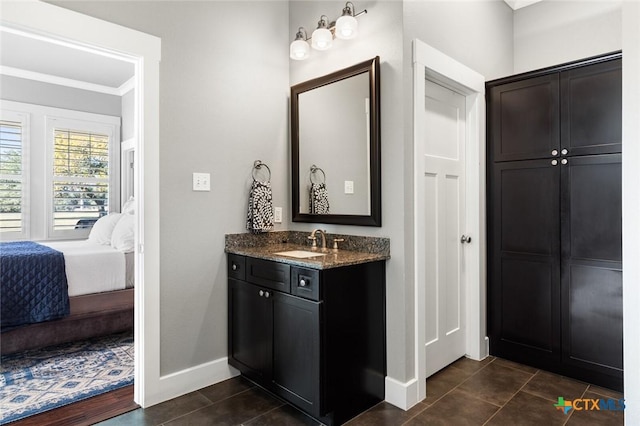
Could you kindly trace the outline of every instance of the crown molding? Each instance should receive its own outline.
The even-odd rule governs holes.
[[[504,0],[514,11],[539,2],[543,0]]]
[[[135,88],[136,84],[135,81],[135,76],[133,76],[119,87],[118,86],[117,90],[120,96],[122,96]]]
[[[123,95],[135,87],[135,79],[132,77],[120,86],[116,88],[108,86],[72,79],[11,67],[0,65],[0,74],[15,77],[53,84],[100,93],[117,96]]]

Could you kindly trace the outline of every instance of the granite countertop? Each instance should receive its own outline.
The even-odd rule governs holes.
[[[293,238],[288,238],[286,243],[272,240],[269,244],[261,244],[257,245],[249,244],[226,244],[225,252],[245,256],[285,263],[292,265],[315,269],[326,269],[390,259],[388,245],[386,250],[381,250],[361,251],[340,249],[336,252],[331,249],[311,249],[308,244],[301,244]],[[317,251],[320,253],[327,253],[323,256],[319,256],[308,258],[299,258],[276,254],[275,253],[292,250]]]
[[[276,261],[293,265],[316,269],[326,269],[377,261],[389,259],[390,256],[377,253],[371,253],[342,250],[334,252],[330,249],[326,250],[326,255],[309,258],[299,258],[276,254],[274,253],[280,252],[296,250],[325,252],[321,250],[311,250],[309,246],[304,246],[293,244],[278,244],[258,247],[244,247],[228,248],[226,251],[230,253],[268,260]]]

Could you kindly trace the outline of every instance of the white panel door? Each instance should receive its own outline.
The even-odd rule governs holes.
[[[419,258],[418,280],[424,280],[425,296],[425,311],[424,340],[426,356],[426,378],[465,355],[465,288],[463,276],[463,253],[464,243],[460,241],[464,232],[465,216],[465,155],[466,109],[464,96],[428,80],[425,83],[425,99],[421,122],[423,139],[418,147],[417,206],[417,245]]]

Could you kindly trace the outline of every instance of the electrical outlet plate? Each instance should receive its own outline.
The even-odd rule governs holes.
[[[344,181],[344,193],[347,194],[353,194],[354,192],[354,182],[352,181]]]
[[[197,173],[193,172],[193,191],[210,191],[210,173]]]
[[[275,207],[274,210],[274,222],[277,223],[282,223],[282,207]]]

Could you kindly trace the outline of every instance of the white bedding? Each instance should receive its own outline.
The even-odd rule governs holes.
[[[80,241],[39,242],[45,245],[64,254],[69,293],[70,297],[75,296],[123,289],[127,287],[127,264],[124,253],[115,249],[108,245],[101,245],[88,240]]]

